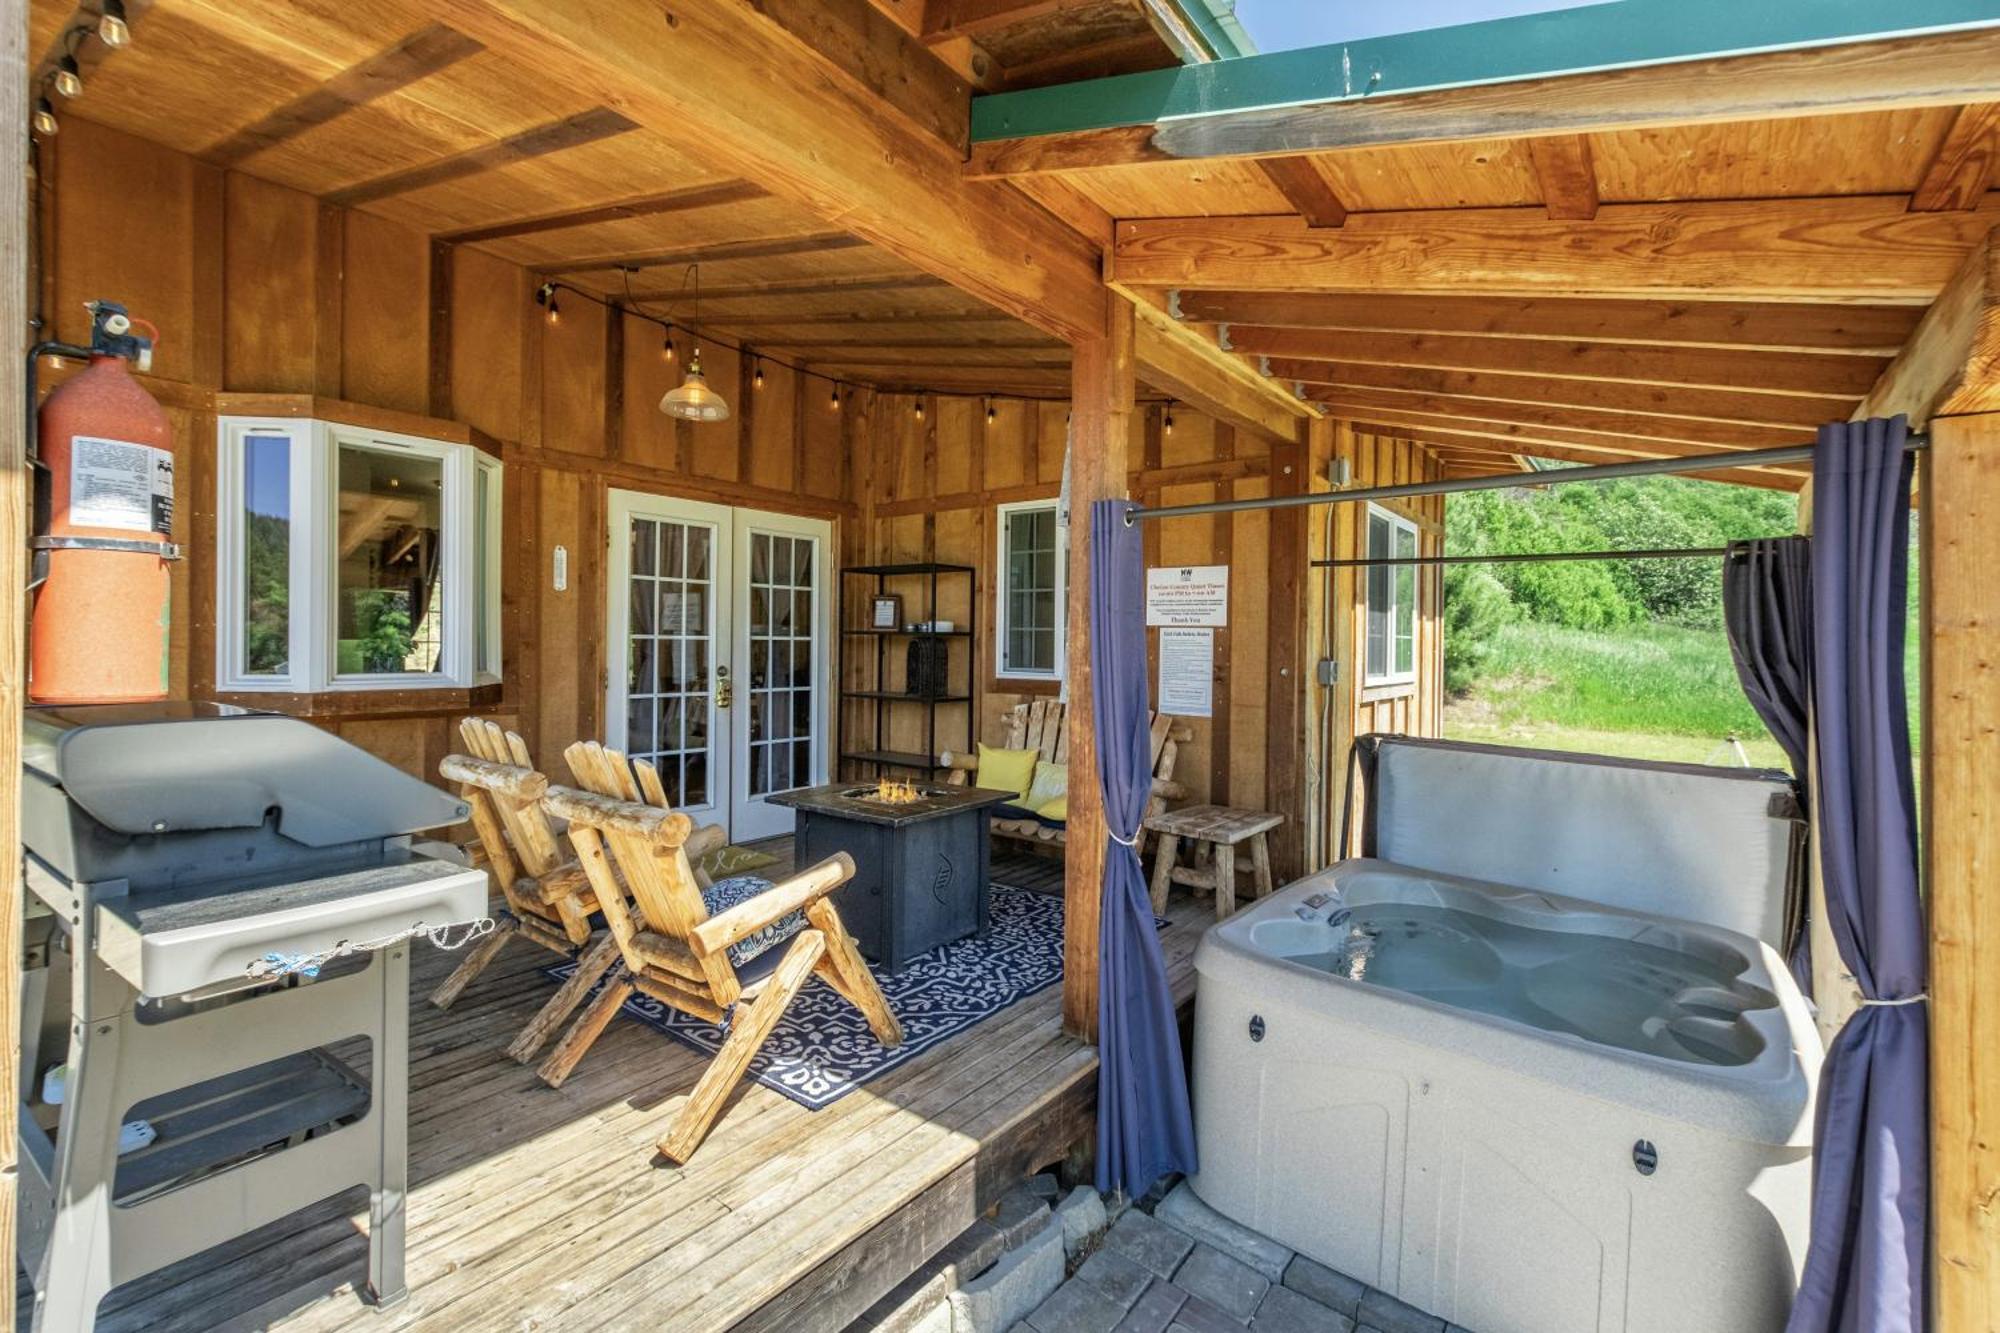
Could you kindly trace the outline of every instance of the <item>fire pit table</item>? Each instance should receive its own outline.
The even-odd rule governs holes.
[[[769,801],[795,809],[795,851],[802,866],[843,851],[852,856],[857,872],[838,898],[841,916],[865,956],[892,972],[900,971],[911,959],[935,947],[987,929],[989,905],[989,809],[1016,796],[1012,792],[912,783],[862,784],[844,783],[771,795]]]

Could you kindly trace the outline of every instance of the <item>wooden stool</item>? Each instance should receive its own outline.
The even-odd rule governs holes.
[[[1255,875],[1254,892],[1259,899],[1273,891],[1267,832],[1283,823],[1282,814],[1204,804],[1150,815],[1143,826],[1158,835],[1151,889],[1154,912],[1164,915],[1171,883],[1214,890],[1216,916],[1219,921],[1235,911],[1236,845],[1249,841]],[[1177,867],[1176,856],[1181,840],[1210,845],[1214,854],[1211,870]]]

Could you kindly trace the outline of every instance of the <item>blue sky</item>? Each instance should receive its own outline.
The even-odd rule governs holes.
[[[1361,0],[1237,0],[1237,16],[1260,51],[1279,51],[1579,6],[1592,0],[1405,0],[1396,4],[1366,3]]]

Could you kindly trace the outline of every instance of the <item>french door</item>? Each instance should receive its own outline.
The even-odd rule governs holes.
[[[614,489],[609,503],[607,743],[655,765],[671,803],[702,823],[723,822],[737,842],[789,832],[792,812],[765,799],[773,794],[826,781],[830,611],[827,597],[829,522]]]

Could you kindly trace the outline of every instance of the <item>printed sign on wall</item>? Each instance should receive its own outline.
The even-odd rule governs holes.
[[[1147,569],[1146,623],[1150,627],[1224,627],[1228,624],[1229,568],[1225,565],[1152,568]]]
[[[1158,712],[1181,717],[1210,717],[1213,711],[1214,631],[1209,628],[1162,628],[1159,639]]]

